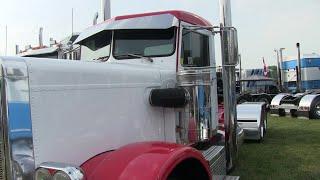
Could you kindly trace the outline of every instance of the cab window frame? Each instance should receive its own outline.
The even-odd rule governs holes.
[[[180,58],[180,66],[185,67],[203,67],[210,66],[211,62],[211,49],[210,51],[211,43],[211,39],[210,34],[206,34],[208,33],[204,30],[194,30],[187,28],[182,28],[181,33],[181,39]],[[187,60],[185,60],[185,54],[184,49],[185,51],[184,39],[185,31],[188,31],[187,34],[193,33],[200,36],[201,38],[206,40],[206,51],[205,49],[206,54],[203,56],[206,56],[206,61],[205,63],[203,62],[196,64],[198,65],[192,64],[187,64],[183,63]],[[199,48],[201,49],[199,50],[202,51],[203,48]],[[200,51],[200,56],[201,54],[202,53]],[[197,47],[199,47],[198,45]],[[204,37],[206,38],[203,38]]]
[[[167,54],[159,55],[155,55],[145,56],[143,55],[141,56],[153,58],[164,57],[169,57],[173,55],[177,52],[177,37],[179,28],[178,28],[174,26],[167,29],[134,29],[137,30],[166,30],[173,29],[173,38],[172,36],[173,41],[173,45],[172,52],[171,52]],[[116,39],[115,41],[115,39],[117,31],[119,31],[120,30],[115,30],[113,31],[112,48],[112,57],[113,55],[114,59],[119,60],[136,59],[138,58],[136,57],[124,57],[122,58],[115,54]],[[130,30],[132,30],[131,28]],[[138,55],[140,55],[139,53]]]
[[[106,56],[101,56],[104,57],[106,57],[105,60],[106,61],[110,59],[111,55],[113,40],[113,31],[111,30],[104,30],[106,31],[102,31],[95,35],[91,36],[79,43],[80,47],[80,51],[79,49],[80,55],[80,60],[90,60],[88,61],[96,60],[102,57],[95,57],[97,58],[93,59],[83,58],[83,54],[84,50],[83,51],[83,46],[90,50],[94,53],[96,51],[101,49],[106,48],[105,50],[106,50],[105,52],[109,51],[110,52],[106,53]],[[90,41],[90,39],[94,40],[96,39],[101,40],[101,38],[96,38],[100,36],[104,36],[101,34],[105,34],[107,37],[106,36],[104,40],[107,40],[109,37],[110,39],[109,43],[106,43],[106,46],[102,46],[101,48],[94,50],[91,49],[87,46],[84,44],[89,41]],[[105,47],[110,46],[107,48]]]

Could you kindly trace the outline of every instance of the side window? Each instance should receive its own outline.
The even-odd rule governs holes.
[[[81,42],[81,59],[86,60],[95,60],[101,58],[107,58],[110,56],[111,38],[112,36],[111,31],[103,31]]]
[[[186,29],[184,29],[182,33],[182,37],[181,60],[181,64],[182,66],[191,67],[197,67],[208,66],[210,65],[209,44],[209,36],[205,35]]]

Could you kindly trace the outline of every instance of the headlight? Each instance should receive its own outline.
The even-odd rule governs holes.
[[[35,180],[52,180],[52,177],[49,171],[50,170],[48,170],[44,168],[38,168],[35,173]]]
[[[37,180],[85,180],[85,177],[83,172],[80,167],[79,167],[72,165],[63,163],[45,162],[47,163],[42,163],[36,171],[35,178]]]
[[[54,180],[71,180],[69,176],[65,173],[61,171],[58,171],[54,174],[53,179]]]

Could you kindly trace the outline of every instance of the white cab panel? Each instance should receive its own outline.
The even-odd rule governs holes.
[[[27,62],[29,70],[30,82],[30,95],[31,111],[34,142],[34,149],[36,164],[48,161],[63,162],[73,163],[79,165],[89,158],[102,152],[115,149],[126,144],[140,141],[165,140],[164,113],[162,108],[151,107],[148,102],[149,92],[152,88],[156,88],[162,86],[159,70],[154,68],[147,69],[144,67],[121,64],[88,62],[29,59]],[[173,140],[175,137],[165,137],[169,139]]]

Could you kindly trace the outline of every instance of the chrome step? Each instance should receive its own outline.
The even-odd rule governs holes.
[[[238,176],[214,176],[213,175],[212,180],[238,180],[241,178]]]
[[[214,175],[226,175],[226,161],[225,150],[224,146],[211,146],[211,147],[204,151],[202,151],[202,153],[205,158],[208,162],[210,166],[211,173]]]

